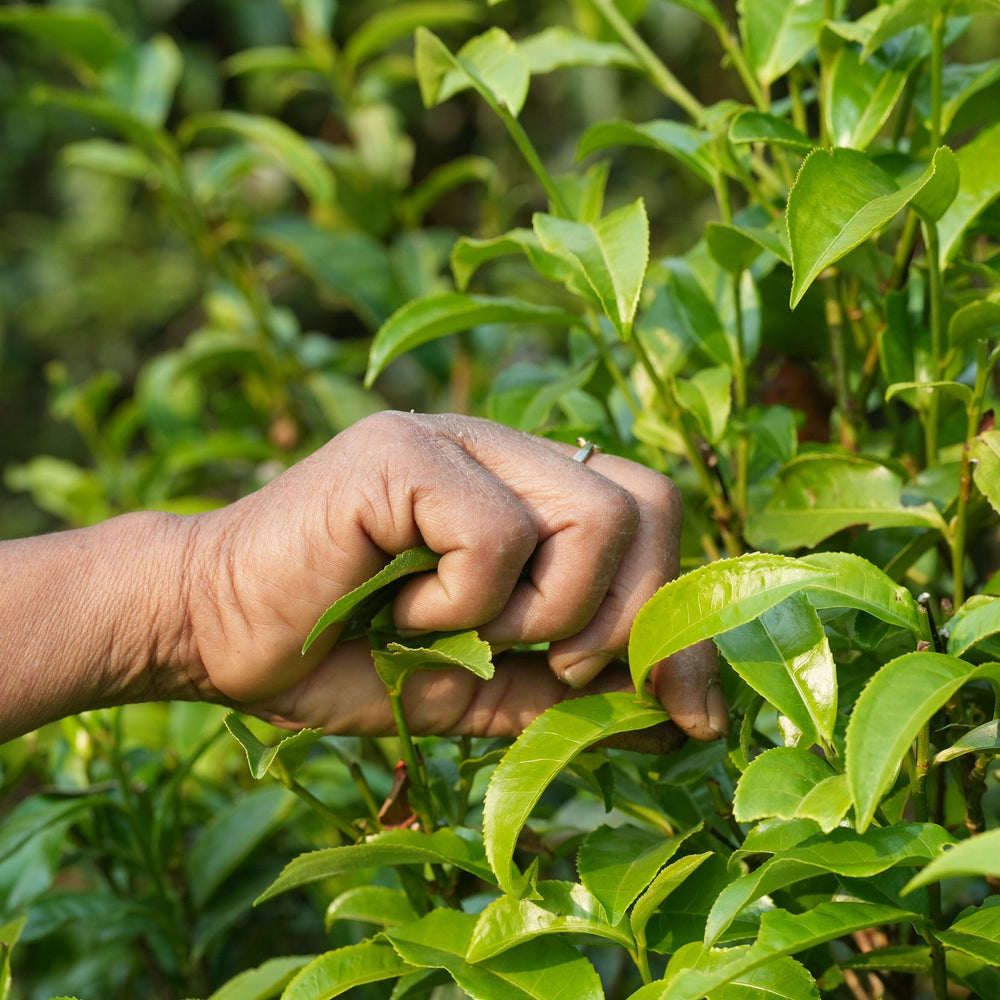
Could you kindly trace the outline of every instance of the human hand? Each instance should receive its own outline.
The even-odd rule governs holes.
[[[326,607],[375,573],[391,555],[423,543],[442,555],[437,570],[406,581],[392,608],[400,631],[476,629],[495,649],[549,641],[548,671],[538,655],[514,654],[499,659],[495,678],[485,683],[464,670],[419,673],[407,683],[404,698],[413,732],[513,735],[544,709],[578,690],[628,688],[627,673],[602,670],[625,653],[633,619],[646,600],[677,572],[682,503],[672,482],[645,467],[615,456],[595,453],[585,465],[572,460],[573,448],[473,418],[385,413],[361,421],[261,490],[223,509],[190,519],[187,612],[176,657],[202,697],[221,700],[286,726],[374,734],[392,731],[391,710],[364,639],[333,647],[338,632],[332,628],[302,656],[301,643]],[[713,648],[707,643],[678,654],[653,670],[653,688],[676,723],[696,739],[714,739],[727,725]]]

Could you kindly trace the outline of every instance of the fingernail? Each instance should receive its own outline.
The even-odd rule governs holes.
[[[709,727],[721,737],[727,736],[730,728],[730,709],[726,698],[719,683],[715,681],[710,685],[706,695],[705,704]]]
[[[584,687],[593,680],[600,671],[600,663],[590,659],[585,659],[564,669],[562,673],[562,680],[573,689],[579,689]]]

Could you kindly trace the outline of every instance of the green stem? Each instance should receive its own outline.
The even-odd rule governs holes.
[[[944,349],[944,335],[942,302],[943,294],[943,283],[939,260],[939,238],[935,222],[923,221],[923,229],[928,272],[929,298],[929,319],[931,339],[931,379],[938,380],[943,379]],[[938,392],[932,390],[928,404],[925,430],[926,464],[929,468],[937,463],[938,451],[938,428],[940,416],[940,401]]]
[[[636,951],[632,956],[642,979],[643,984],[646,985],[652,982],[652,977],[648,959],[648,951],[645,932],[645,928],[635,935],[636,939]]]
[[[295,779],[288,774],[279,777],[283,784],[300,799],[317,812],[351,842],[355,841],[356,833],[346,821],[334,810],[318,798]]]
[[[947,8],[941,8],[936,11],[932,20],[931,31],[932,45],[930,63],[931,118],[930,127],[930,145],[932,153],[939,147],[942,136],[943,76],[943,55],[945,30],[947,23]]]
[[[567,219],[573,219],[573,214],[558,187],[552,178],[527,134],[515,116],[506,107],[500,106],[496,109],[500,117],[525,160],[542,185],[556,214]]]
[[[648,46],[618,9],[613,0],[590,0],[593,5],[619,36],[626,46],[631,50],[654,84],[668,97],[685,110],[692,119],[700,120],[704,112],[704,107],[677,79],[655,53]]]
[[[824,292],[826,321],[830,338],[831,360],[833,368],[835,392],[840,420],[840,436],[842,447],[855,452],[857,445],[857,434],[853,421],[852,399],[849,386],[843,317],[843,309],[838,295],[839,283],[837,276],[822,282]]]
[[[746,519],[748,496],[749,462],[750,444],[746,422],[747,393],[745,335],[740,293],[742,273],[734,275],[732,284],[733,292],[737,355],[734,373],[734,400],[739,426],[737,447],[735,456],[736,480],[734,503],[735,510],[742,523]]]
[[[898,290],[904,285],[905,278],[913,252],[918,234],[919,218],[914,211],[908,211],[906,219],[893,258],[893,269],[886,284],[889,289]]]
[[[763,112],[768,112],[770,108],[769,96],[761,86],[746,60],[739,42],[730,32],[723,22],[716,24],[716,33],[723,48],[757,108]]]
[[[402,683],[396,689],[387,689],[388,695],[401,746],[401,752],[411,784],[411,789],[415,792],[413,805],[426,832],[433,832],[435,825],[430,809],[430,798],[426,771],[411,738],[402,702]]]

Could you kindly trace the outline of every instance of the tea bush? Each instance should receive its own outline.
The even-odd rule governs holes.
[[[219,1000],[391,997],[700,999],[1000,996],[998,725],[1000,438],[993,419],[1000,298],[997,247],[1000,65],[996,0],[899,0],[855,10],[833,0],[741,0],[734,12],[708,0],[358,3],[244,4],[4,7],[0,24],[11,58],[2,128],[25,183],[48,126],[58,135],[67,212],[38,234],[14,225],[0,294],[31,355],[59,323],[98,335],[102,315],[118,326],[114,371],[94,370],[91,348],[68,342],[47,369],[51,411],[78,433],[76,453],[12,455],[5,481],[63,523],[84,524],[135,507],[200,511],[258,485],[330,434],[383,405],[469,411],[567,441],[582,436],[672,475],[686,496],[684,573],[643,607],[627,656],[637,694],[590,695],[547,711],[513,743],[410,738],[399,692],[415,668],[493,670],[489,649],[474,633],[401,640],[382,611],[396,579],[436,565],[429,550],[408,551],[321,618],[366,635],[397,712],[398,739],[374,741],[275,732],[207,706],[143,706],[71,719],[2,749],[7,812],[0,834],[4,978],[0,997],[203,995]],[[729,740],[681,746],[644,684],[652,664],[704,638],[719,646],[733,719]],[[16,290],[83,274],[83,249],[96,253],[92,283],[75,281],[44,315],[17,302]],[[122,290],[137,280],[154,291],[142,300]]]

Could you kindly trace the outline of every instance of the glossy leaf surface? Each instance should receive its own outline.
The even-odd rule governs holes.
[[[871,528],[913,526],[945,530],[944,520],[932,504],[906,505],[902,502],[903,481],[893,470],[877,462],[846,454],[833,455],[805,454],[792,461],[781,471],[777,485],[763,510],[748,519],[747,534],[753,545],[769,549],[794,549],[804,546],[813,547],[829,536],[847,527],[867,523]]]
[[[325,953],[304,967],[290,982],[282,995],[282,1000],[329,1000],[357,986],[393,978],[413,971],[414,967],[401,958],[390,945],[370,940]]]
[[[578,854],[577,866],[581,881],[605,909],[608,921],[617,924],[637,897],[650,885],[657,873],[673,856],[692,831],[676,836],[663,838],[662,833],[629,825],[614,827],[602,826],[593,831],[584,842]]]
[[[605,312],[622,338],[629,336],[638,303],[649,255],[649,229],[644,205],[641,199],[609,214],[592,224],[575,222],[539,213],[533,217],[533,227],[543,247],[578,266],[600,301]]]
[[[634,623],[629,644],[629,662],[634,685],[641,690],[652,666],[664,658],[701,640],[711,638],[751,621],[792,594],[827,576],[822,570],[813,569],[787,557],[759,553],[723,560],[695,570],[663,586],[641,609]]]
[[[993,720],[972,730],[961,737],[950,747],[939,752],[934,759],[934,764],[937,765],[970,753],[1000,752],[1000,720]]]
[[[211,994],[208,1000],[267,1000],[278,995],[298,971],[312,960],[313,956],[288,956],[269,960],[257,967],[242,972]]]
[[[573,314],[551,306],[538,305],[515,299],[448,293],[414,300],[398,309],[378,331],[372,344],[365,383],[368,388],[391,361],[420,345],[444,336],[484,324],[501,323],[530,323],[571,326],[579,322],[579,318]]]
[[[469,947],[467,957],[470,962],[479,962],[530,940],[552,934],[583,934],[598,937],[629,949],[634,949],[634,941],[628,925],[608,918],[603,905],[582,885],[552,880],[536,882],[535,893],[538,898],[520,899],[506,894],[488,905],[479,916]]]
[[[745,39],[749,63],[763,86],[767,87],[796,63],[815,46],[821,23],[826,15],[823,3],[817,0],[741,0],[737,5]]]
[[[994,966],[1000,966],[1000,909],[995,898],[986,900],[979,908],[955,921],[947,930],[939,932],[939,939],[947,947],[959,950]]]
[[[730,141],[737,144],[763,142],[805,153],[811,152],[815,145],[809,137],[789,123],[785,118],[758,111],[747,110],[740,113],[733,121],[729,130]]]
[[[578,698],[553,706],[531,723],[511,746],[492,775],[484,803],[484,832],[487,857],[501,887],[506,892],[516,894],[511,866],[515,845],[530,812],[550,782],[583,749],[605,737],[651,726],[667,719],[662,709],[623,693],[609,693]]]
[[[691,170],[707,184],[712,184],[717,170],[709,150],[710,134],[684,123],[662,119],[641,123],[634,123],[626,121],[607,121],[590,126],[580,138],[577,149],[577,157],[581,159],[597,151],[618,146],[637,146],[652,149],[666,154]]]
[[[561,939],[548,937],[533,940],[473,964],[465,959],[477,924],[477,916],[449,909],[436,909],[417,922],[389,930],[386,935],[403,958],[416,966],[431,966],[447,969],[459,987],[478,1000],[604,1000],[597,972],[571,945]]]
[[[1000,829],[993,829],[961,842],[939,855],[908,883],[903,891],[907,893],[917,888],[942,879],[960,876],[985,876],[1000,877]]]
[[[905,753],[923,725],[978,668],[954,657],[932,652],[916,652],[897,657],[881,668],[869,682],[856,702],[847,730],[845,756],[846,771],[851,787],[859,830],[866,829],[882,796],[887,790]]]
[[[744,823],[768,817],[797,818],[802,801],[823,782],[835,775],[831,766],[808,750],[790,747],[777,747],[763,752],[752,760],[740,778],[734,798],[734,816],[739,822]]]
[[[370,868],[408,864],[438,863],[451,864],[489,882],[493,881],[480,838],[469,831],[441,829],[429,834],[417,830],[401,829],[380,833],[358,844],[317,850],[301,855],[286,865],[281,874],[255,902],[260,903],[290,889],[348,872]]]
[[[884,64],[881,59],[874,58],[862,61],[859,52],[851,46],[843,46],[835,57],[827,79],[827,90],[824,108],[828,132],[834,145],[863,151],[874,140],[897,104],[909,73],[904,69]]]
[[[841,149],[817,150],[810,154],[800,170],[789,196],[787,216],[793,272],[790,306],[794,308],[821,271],[838,260],[878,231],[919,194],[934,183],[951,186],[955,178],[954,155],[947,149],[938,150],[930,166],[915,180],[901,187],[888,175],[863,154],[854,150]]]
[[[410,922],[419,916],[404,891],[377,885],[362,885],[346,890],[334,898],[326,909],[325,926],[327,930],[338,920],[369,922],[381,926],[390,926]]]
[[[710,851],[698,854],[685,856],[667,865],[657,873],[646,889],[638,898],[629,915],[630,925],[634,935],[644,937],[647,925],[665,899],[676,890],[685,884],[690,875],[698,869],[712,855]]]

